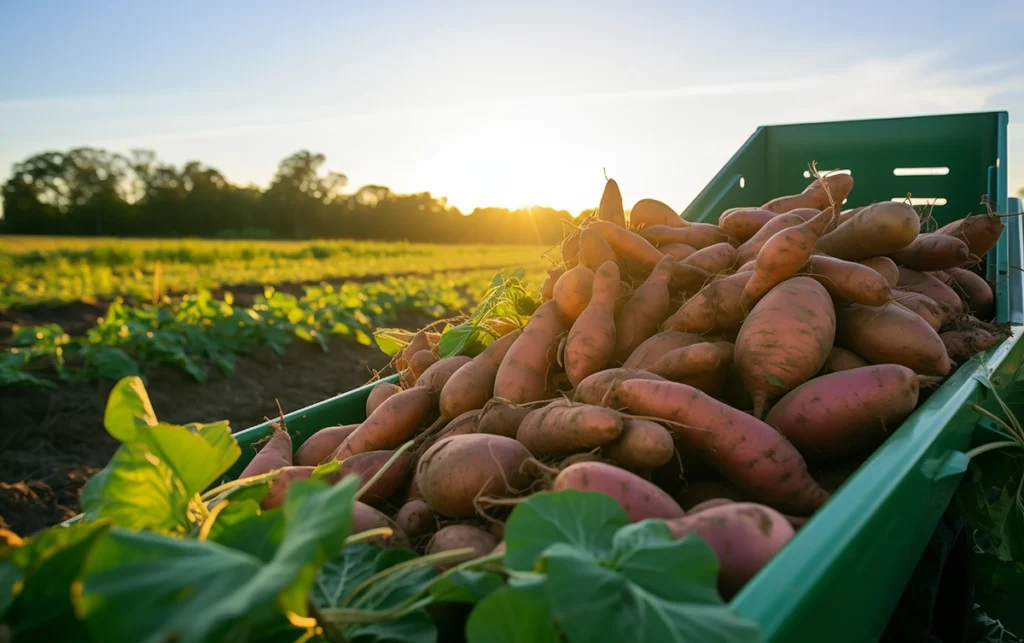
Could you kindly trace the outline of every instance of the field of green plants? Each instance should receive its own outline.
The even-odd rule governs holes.
[[[236,356],[265,345],[282,354],[292,338],[319,343],[326,351],[328,337],[338,336],[369,345],[374,328],[393,325],[403,312],[416,312],[435,319],[455,315],[480,298],[494,273],[510,266],[527,266],[526,280],[537,285],[547,263],[539,246],[467,246],[341,241],[278,242],[193,240],[99,239],[46,237],[0,237],[0,319],[14,320],[0,339],[9,348],[0,357],[0,385],[56,386],[55,380],[112,379],[138,374],[157,364],[169,365],[203,382],[211,365],[230,376]],[[19,323],[18,309],[32,306],[39,321],[38,308],[80,301],[107,309],[90,328],[74,336],[55,320],[32,324]]]

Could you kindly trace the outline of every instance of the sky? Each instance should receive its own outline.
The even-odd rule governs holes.
[[[104,2],[0,1],[0,177],[6,177],[12,164],[44,150],[91,146],[122,152],[143,147],[178,165],[195,158],[221,170],[233,183],[267,185],[280,159],[302,148],[326,154],[328,168],[348,175],[351,189],[374,182],[401,192],[429,191],[459,207],[546,205],[575,212],[598,204],[605,171],[619,181],[627,206],[643,197],[659,198],[681,211],[759,125],[992,110],[1010,111],[1010,190],[1024,187],[1024,52],[1016,35],[1024,32],[1024,0],[801,2],[680,1],[582,2],[315,2]]]

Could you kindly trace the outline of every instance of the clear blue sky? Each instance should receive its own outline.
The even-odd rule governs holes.
[[[597,204],[604,168],[621,183],[627,203],[649,195],[682,209],[758,124],[1003,109],[1011,115],[1011,187],[1024,185],[1024,0],[801,2],[611,2],[588,0],[552,8],[548,2],[66,2],[0,2],[0,174],[6,176],[11,164],[41,150],[90,145],[124,152],[137,147],[153,149],[166,161],[200,160],[220,169],[234,182],[266,184],[280,159],[301,147],[327,154],[329,168],[349,174],[351,187],[378,182],[399,191],[430,190],[459,206],[544,204],[576,211]]]

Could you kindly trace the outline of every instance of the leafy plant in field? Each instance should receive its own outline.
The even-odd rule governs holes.
[[[375,547],[365,541],[388,530],[349,534],[359,478],[351,475],[331,487],[324,478],[338,463],[289,486],[283,508],[264,510],[259,505],[275,472],[209,488],[236,460],[241,452],[226,423],[175,426],[158,421],[139,378],[126,378],[115,385],[103,420],[108,432],[123,443],[106,468],[92,480],[83,496],[86,515],[66,527],[56,526],[25,540],[5,531],[0,549],[0,632],[12,640],[179,642],[391,641],[432,642],[439,638],[435,607],[456,603],[474,605],[464,629],[471,643],[615,640],[656,641],[755,641],[759,631],[724,605],[716,590],[717,563],[709,547],[693,535],[676,542],[664,523],[652,520],[631,524],[615,501],[601,494],[570,491],[536,494],[514,509],[506,527],[507,555],[494,554],[439,572],[434,565],[464,556],[472,550],[459,550],[420,557],[410,551]]]

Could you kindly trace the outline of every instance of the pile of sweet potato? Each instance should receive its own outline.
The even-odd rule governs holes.
[[[661,519],[678,535],[698,533],[721,559],[720,591],[729,597],[754,575],[829,498],[832,491],[918,406],[922,388],[933,388],[960,363],[1000,342],[1003,331],[991,323],[995,295],[978,270],[1004,228],[998,215],[970,216],[928,234],[912,206],[891,201],[840,212],[854,184],[851,175],[839,173],[817,179],[800,194],[722,213],[718,225],[687,222],[659,200],[642,199],[626,216],[617,184],[608,180],[599,210],[563,240],[560,262],[542,288],[542,302],[522,328],[497,323],[489,328],[496,338],[480,355],[437,358],[438,334],[420,331],[396,359],[402,386],[381,382],[370,392],[364,423],[319,430],[293,454],[287,432],[275,434],[244,475],[288,466],[263,504],[280,503],[287,480],[309,475],[315,465],[333,459],[341,461],[339,476],[355,472],[367,481],[391,461],[357,505],[356,529],[391,526],[395,543],[430,553],[469,546],[481,555],[502,547],[503,520],[517,500],[538,491],[572,489],[604,492],[619,502],[632,520]],[[396,450],[411,440],[414,446],[396,457]]]

